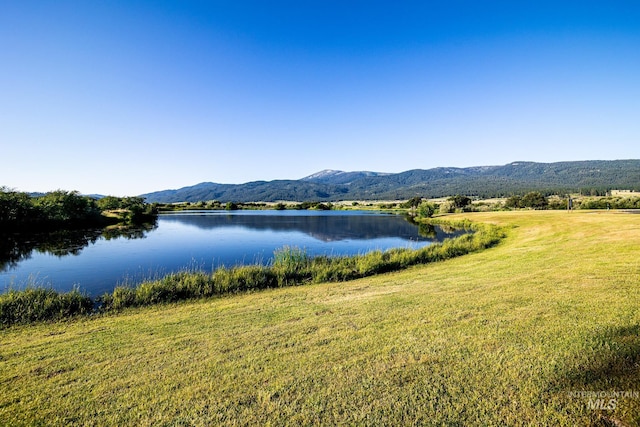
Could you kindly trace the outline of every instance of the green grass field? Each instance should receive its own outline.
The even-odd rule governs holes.
[[[121,313],[61,322],[15,326],[0,331],[0,424],[5,425],[427,425],[640,425],[640,215],[611,212],[524,211],[468,214],[451,216],[507,226],[508,237],[494,248],[454,259],[349,282],[283,288],[183,303],[126,310]]]

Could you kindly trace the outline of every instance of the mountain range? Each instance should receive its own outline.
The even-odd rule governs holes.
[[[451,167],[441,167],[430,169],[416,169],[398,173],[385,173],[365,171],[348,172],[333,170],[324,170],[298,180],[255,181],[242,184],[222,184],[206,182],[178,189],[158,191],[141,195],[149,202],[171,203],[176,202],[192,202],[216,200],[223,202],[327,201],[354,200],[402,200],[417,196],[429,198],[449,196],[459,194],[484,198],[501,197],[533,191],[561,194],[580,191],[591,191],[602,192],[612,189],[640,191],[640,160],[593,160],[549,163],[515,162],[500,166],[482,166],[461,168]]]

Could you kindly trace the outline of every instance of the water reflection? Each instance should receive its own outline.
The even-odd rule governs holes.
[[[78,285],[92,295],[110,292],[117,283],[137,284],[148,278],[160,277],[171,272],[195,268],[208,271],[224,266],[230,267],[241,264],[268,264],[274,251],[285,246],[298,246],[311,256],[327,255],[334,256],[352,255],[400,247],[419,248],[466,232],[414,223],[409,217],[372,212],[352,211],[276,211],[196,212],[190,211],[160,215],[156,224],[140,228],[118,228],[60,231],[53,233],[16,233],[0,236],[0,291],[35,284],[50,285],[61,291],[67,291]]]
[[[16,267],[20,262],[30,259],[33,253],[50,254],[57,257],[74,256],[80,255],[83,249],[101,239],[108,240],[121,239],[141,239],[150,231],[158,227],[156,223],[133,226],[113,226],[103,229],[90,229],[58,230],[46,233],[42,232],[32,233],[25,232],[17,233],[0,233],[0,273]]]
[[[300,232],[323,242],[333,242],[347,240],[368,240],[380,238],[398,238],[411,241],[441,241],[447,238],[462,234],[464,231],[432,226],[428,224],[416,223],[408,216],[372,214],[367,215],[360,212],[353,214],[338,211],[332,214],[325,212],[317,214],[313,212],[276,213],[270,214],[268,210],[255,213],[248,211],[233,213],[191,212],[185,213],[173,213],[160,216],[160,220],[168,223],[172,222],[205,230],[211,230],[230,227],[240,227],[248,230],[282,232]]]

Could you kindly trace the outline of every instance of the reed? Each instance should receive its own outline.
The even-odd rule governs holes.
[[[57,320],[90,313],[93,309],[93,300],[76,289],[70,292],[60,293],[50,288],[42,287],[28,287],[23,290],[12,289],[0,295],[0,325],[5,326],[14,324],[35,322],[46,320]]]

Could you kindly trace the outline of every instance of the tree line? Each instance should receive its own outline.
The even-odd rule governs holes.
[[[330,202],[308,201],[297,203],[291,203],[287,204],[280,202],[274,204],[270,204],[262,202],[229,202],[223,203],[217,200],[210,201],[189,202],[177,203],[158,203],[154,204],[159,211],[197,210],[225,210],[229,211],[242,210],[329,210],[335,209],[335,205]]]
[[[110,196],[99,199],[81,195],[76,191],[68,191],[58,190],[39,196],[32,196],[27,193],[14,191],[0,186],[0,227],[6,228],[68,225],[71,226],[100,224],[108,222],[121,222],[136,223],[155,218],[156,212],[155,206],[147,203],[140,197],[116,197]]]
[[[562,196],[554,195],[548,196],[536,190],[522,195],[512,195],[501,202],[489,204],[481,202],[476,203],[469,197],[460,195],[452,196],[441,202],[437,203],[429,201],[419,196],[413,197],[399,207],[409,209],[417,217],[430,217],[436,214],[442,214],[458,212],[469,212],[483,210],[506,210],[523,209],[546,210],[587,209],[640,209],[640,197],[604,196],[580,197],[576,198],[566,195]]]

